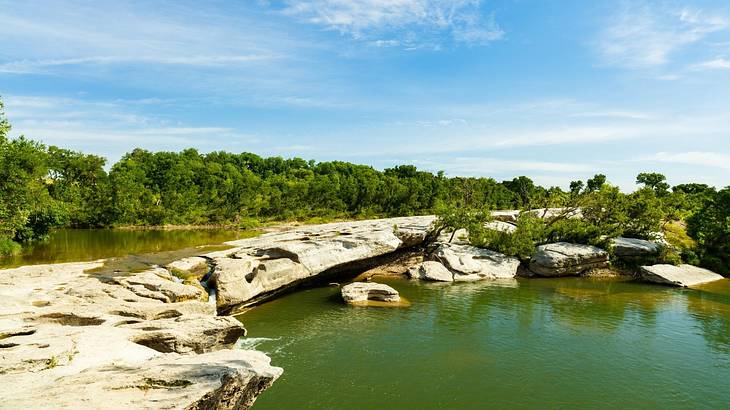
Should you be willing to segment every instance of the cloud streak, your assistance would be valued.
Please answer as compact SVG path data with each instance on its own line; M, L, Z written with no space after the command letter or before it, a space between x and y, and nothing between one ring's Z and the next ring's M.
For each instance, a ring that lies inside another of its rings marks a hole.
M333 30L356 39L371 39L370 44L381 47L386 46L401 46L406 49L415 49L424 47L438 48L441 42L435 39L434 33L441 34L449 34L455 43L481 45L502 39L505 33L496 22L493 14L483 15L480 0L289 0L283 10L284 14L308 23L317 25L329 30ZM392 38L378 38L386 35Z

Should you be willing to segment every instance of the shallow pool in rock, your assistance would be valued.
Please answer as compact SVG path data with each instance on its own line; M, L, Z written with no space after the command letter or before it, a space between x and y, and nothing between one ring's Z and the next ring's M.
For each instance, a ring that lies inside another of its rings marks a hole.
M696 290L671 288L617 280L574 278L554 279L522 279L510 283L430 284L399 279L379 280L395 288L412 303L409 308L355 307L342 304L337 286L302 290L261 305L239 316L249 331L243 345L259 349L272 356L272 364L285 368L284 375L256 402L255 409L370 409L393 408L418 409L473 409L490 408L543 409L550 408L613 409L620 408L667 409L730 408L730 279Z

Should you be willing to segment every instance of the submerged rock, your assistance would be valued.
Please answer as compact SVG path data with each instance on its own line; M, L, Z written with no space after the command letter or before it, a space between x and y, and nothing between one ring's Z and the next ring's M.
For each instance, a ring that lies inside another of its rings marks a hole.
M454 274L453 281L470 281L490 279L509 279L515 277L520 263L518 259L506 256L500 253L468 245L448 244L441 244L435 253L435 258L439 261Z
M654 242L639 239L631 238L618 237L611 240L611 246L616 256L621 257L640 257L653 256L658 254L661 246Z
M432 281L450 282L454 282L453 273L446 268L442 263L435 261L426 261L418 265L409 269L408 274L412 279L416 279Z
M371 282L355 282L342 287L341 292L343 300L347 303L353 304L370 301L395 302L400 302L400 297L398 292L390 286L383 284Z
M687 287L701 284L723 279L723 276L706 269L690 265L685 264L677 266L665 264L659 264L650 266L642 266L640 270L640 277L644 280L650 282L675 286Z
M536 274L542 276L562 276L577 275L590 269L603 268L608 267L609 256L607 252L599 248L592 246L559 242L556 243L538 246L536 253L532 257L529 265L529 269Z

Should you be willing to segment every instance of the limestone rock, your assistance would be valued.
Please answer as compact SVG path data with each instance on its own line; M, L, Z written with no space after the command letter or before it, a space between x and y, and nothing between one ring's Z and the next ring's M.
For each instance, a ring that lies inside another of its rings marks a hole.
M44 407L66 409L112 407L118 409L163 408L210 409L247 409L252 406L257 396L274 382L282 373L282 369L270 365L269 358L258 351L228 350L198 355L185 355L171 354L159 356L137 365L117 363L87 369L76 374L63 375L47 383L25 385L11 394L3 395L3 406L10 408L36 408L41 402Z
M220 311L229 311L235 307L253 303L276 292L328 271L352 268L357 265L391 253L397 250L413 246L424 241L435 219L433 216L425 216L335 223L302 227L284 232L277 232L227 243L236 247L231 250L204 255L214 266L209 283L217 291L217 305Z
M173 281L168 271L164 269L154 269L132 275L114 278L116 282L139 296L159 300L166 303L190 300L200 300L204 295L203 291L199 288L192 286L186 285Z
M441 244L435 253L435 258L451 271L454 272L453 281L469 281L491 279L507 279L515 277L520 263L518 259L506 256L497 252L468 245L448 244Z
M642 266L640 270L640 275L643 280L650 282L675 286L688 287L723 279L723 276L706 269L690 265L685 264L678 266L663 264L648 266Z
M205 258L196 256L194 257L189 257L185 258L172 262L165 267L172 272L180 273L186 276L189 275L199 273L205 273L208 268L208 260Z
M590 269L607 267L609 256L607 252L599 248L592 246L560 242L551 244L543 245L538 247L536 252L531 259L529 267L531 271L540 276L560 276L577 275Z
M124 325L122 326L130 329L143 331L132 338L134 342L163 353L175 352L180 353L203 353L233 346L240 337L245 336L246 331L242 324L234 318L229 316L216 317L212 316L192 316L188 315L172 319L164 319Z
M364 302L371 300L386 302L400 302L400 297L398 292L390 286L383 284L371 282L355 282L342 287L341 292L344 301L349 304Z
M660 246L656 243L650 241L632 238L617 237L611 240L611 245L616 256L621 257L641 257L657 255L660 250Z
M419 265L409 269L408 274L411 278L431 281L452 282L454 281L453 275L442 263L435 261L425 261Z

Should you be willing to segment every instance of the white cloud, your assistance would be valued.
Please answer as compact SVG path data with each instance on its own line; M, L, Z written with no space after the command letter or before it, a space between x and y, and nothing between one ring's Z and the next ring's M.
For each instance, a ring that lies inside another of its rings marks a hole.
M438 48L438 40L434 39L433 33L448 33L454 42L469 44L484 44L501 39L505 34L497 24L493 15L484 16L481 9L481 0L289 0L283 12L304 21L360 39L377 37L385 33L398 34L399 38L386 40L378 39L371 41L372 45L383 46L402 45L405 49L428 48Z
M706 61L699 63L695 64L690 68L697 70L726 70L730 69L730 60L721 57L711 60Z
M711 167L730 170L730 154L715 152L708 152L695 151L691 152L676 153L664 152L659 152L649 156L643 157L639 160L663 163L669 163L680 164L704 167Z
M701 10L691 9L671 10L660 4L643 2L638 5L634 2L625 7L616 15L612 17L609 26L602 34L598 44L598 49L603 58L610 64L639 68L661 66L669 61L671 54L685 47L698 43L710 34L730 29L730 19L723 16L709 14Z

